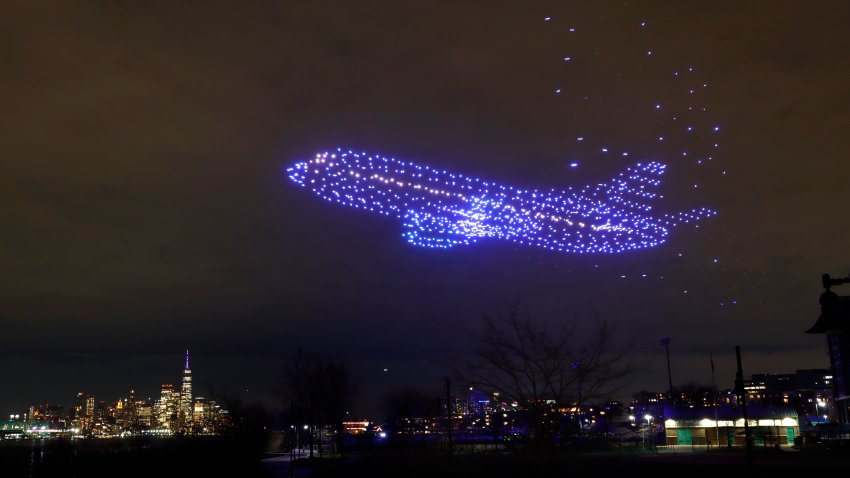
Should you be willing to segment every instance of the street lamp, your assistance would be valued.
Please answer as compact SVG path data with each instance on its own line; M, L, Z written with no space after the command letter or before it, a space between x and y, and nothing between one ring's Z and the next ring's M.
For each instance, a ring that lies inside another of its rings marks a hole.
M816 406L816 415L821 415L825 421L828 420L828 416L827 412L828 406L827 401L819 397L817 397L815 402ZM823 411L820 410L823 409Z
M645 419L647 423L646 427L644 431L644 444L646 443L646 439L648 434L649 434L651 423L653 416L649 414L645 414L643 418Z

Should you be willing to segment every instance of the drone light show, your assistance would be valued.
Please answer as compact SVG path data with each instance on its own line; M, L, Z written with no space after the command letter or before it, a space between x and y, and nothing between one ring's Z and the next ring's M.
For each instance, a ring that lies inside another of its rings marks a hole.
M446 249L456 246L474 244L480 240L499 240L561 252L584 254L614 254L632 250L650 248L663 244L674 227L714 215L713 211L702 208L671 214L654 215L650 202L658 196L653 190L659 186L666 165L656 162L639 162L605 182L574 189L544 191L511 186L381 156L339 150L317 154L312 160L299 162L287 169L289 179L328 201L402 220L403 238L415 246Z

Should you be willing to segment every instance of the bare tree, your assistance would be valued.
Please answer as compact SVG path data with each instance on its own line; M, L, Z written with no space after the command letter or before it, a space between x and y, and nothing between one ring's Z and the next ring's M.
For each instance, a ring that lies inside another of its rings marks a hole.
M356 380L346 362L339 358L331 359L310 355L302 358L299 353L298 359L285 363L283 376L278 388L280 393L290 406L290 419L296 427L305 422L309 428L310 456L313 456L313 440L316 427L323 425L331 426L334 430L337 450L344 459L343 421L354 404L358 388Z
M563 407L609 397L625 385L625 380L636 368L627 358L628 347L618 350L614 340L614 331L608 323L596 317L591 330L578 330L574 322L553 332L541 324L534 322L520 307L519 302L506 307L505 312L495 317L484 316L484 331L474 337L475 347L473 358L453 362L452 369L461 380L491 392L499 392L501 398L515 401L524 411L531 429L531 441L537 445L552 444L563 416Z

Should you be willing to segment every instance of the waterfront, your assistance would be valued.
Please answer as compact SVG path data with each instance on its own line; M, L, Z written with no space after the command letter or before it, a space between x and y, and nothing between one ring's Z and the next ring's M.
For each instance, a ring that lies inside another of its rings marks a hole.
M245 437L229 437L157 438L143 438L104 440L69 440L59 439L47 440L39 439L15 441L0 441L0 476L12 478L22 477L35 478L74 477L120 477L185 476L232 476L245 477L264 476L265 472L260 464L261 454L253 441Z

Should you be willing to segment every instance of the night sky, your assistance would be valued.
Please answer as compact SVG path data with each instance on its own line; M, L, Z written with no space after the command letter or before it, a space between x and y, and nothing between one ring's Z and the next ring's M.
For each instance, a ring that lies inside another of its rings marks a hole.
M134 386L141 396L157 396L160 383L178 383L184 349L191 348L197 395L223 391L276 407L272 386L294 350L345 357L361 379L360 414L376 414L385 391L407 386L438 390L445 360L466 354L482 314L494 314L518 298L532 315L554 326L571 321L590 325L595 314L616 325L622 339L633 339L637 360L653 359L625 390L666 389L667 377L661 337L670 337L673 381L711 383L709 354L714 354L718 387L732 386L735 344L743 349L745 375L829 366L823 337L802 334L819 315L820 274L845 275L850 271L848 205L850 201L850 37L847 32L850 4L835 2L671 2L347 1L258 2L9 4L0 18L0 369L0 414L18 413L34 402L70 403L76 391L94 392L98 400L114 400ZM673 230L666 244L653 249L613 255L569 255L495 241L439 252L405 244L399 221L324 202L288 180L285 168L337 146L381 154L518 186L547 189L603 182L640 159L667 163L656 209L662 213L709 206L718 216Z

